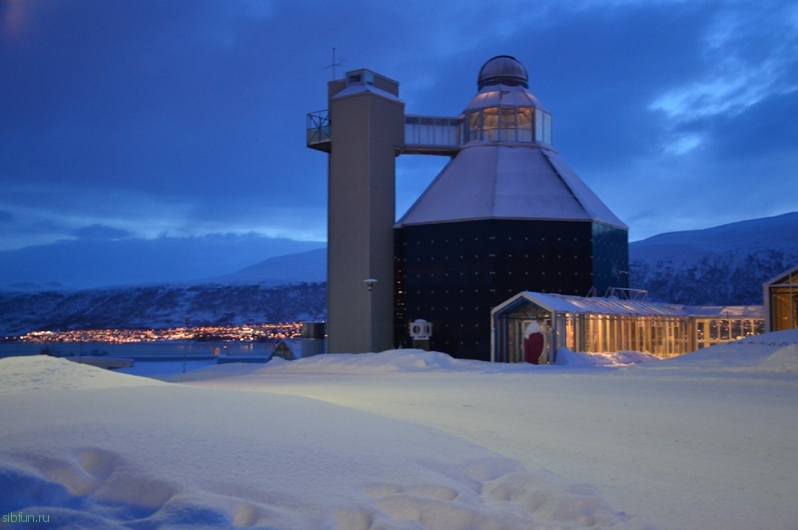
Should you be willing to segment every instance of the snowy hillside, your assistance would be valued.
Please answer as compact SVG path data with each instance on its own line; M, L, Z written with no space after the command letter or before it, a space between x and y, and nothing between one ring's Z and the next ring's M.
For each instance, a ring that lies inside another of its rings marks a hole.
M630 244L631 287L648 290L652 300L693 305L754 305L762 303L762 283L798 263L798 212L773 217L749 220L701 230L666 233ZM291 280L314 282L323 281L326 277L326 249L317 250L273 258L219 279L232 282Z
M0 289L35 291L50 289L73 290L137 284L162 284L199 280L221 276L242 269L267 258L311 250L323 246L323 242L301 241L266 237L252 234L211 234L200 237L175 237L161 236L153 239L135 238L110 239L96 238L57 241L51 244L33 245L11 250L0 250Z
M749 305L762 303L762 283L798 264L798 211L774 217L750 220L703 230L677 232L662 234L630 244L630 287L648 290L651 300L694 305Z
M324 320L326 313L325 283L326 279L326 248L268 259L234 273L214 278L189 282L143 285L127 285L74 291L61 289L38 290L15 289L0 292L0 335L20 335L33 330L120 328L163 328L183 325L185 316L189 317L191 326L255 323L271 323L308 320Z
M34 293L0 292L0 335L19 335L35 330L97 329L112 328L164 328L184 325L184 317L189 316L191 326L257 323L272 323L308 320L323 320L325 316L325 285L318 283L307 283L277 286L266 284L237 284L229 285L208 283L197 285L162 285L97 289L78 291L53 291Z
M293 282L321 283L326 282L326 247L309 251L285 255L268 259L231 274L215 279L222 283L247 283L270 282L283 284Z
M326 248L268 259L229 275L190 283L117 287L76 291L53 290L42 292L13 291L0 293L0 335L13 335L41 329L87 329L101 327L165 327L182 325L184 316L189 315L192 324L227 324L325 319ZM648 290L652 300L693 305L749 305L762 303L762 283L798 263L798 212L769 218L751 220L703 230L668 233L630 244L630 279L632 287Z

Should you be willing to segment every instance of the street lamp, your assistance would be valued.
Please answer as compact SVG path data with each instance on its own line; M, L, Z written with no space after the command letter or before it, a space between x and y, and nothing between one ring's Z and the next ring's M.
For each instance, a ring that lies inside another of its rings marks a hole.
M187 345L184 345L184 350L183 369L183 373L187 372L186 371L186 365ZM187 335L188 331L189 317L185 316L184 318L186 333Z
M376 284L378 280L376 279L370 278L363 281L368 288L369 296L368 321L368 348L369 352L373 352L372 319L373 321L372 300L372 291L374 284Z

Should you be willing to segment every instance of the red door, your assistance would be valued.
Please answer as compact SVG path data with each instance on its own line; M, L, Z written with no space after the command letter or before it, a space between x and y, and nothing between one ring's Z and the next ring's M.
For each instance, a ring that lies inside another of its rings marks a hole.
M543 352L545 343L541 327L538 322L532 321L526 328L524 332L524 361L533 364L540 364L540 357Z

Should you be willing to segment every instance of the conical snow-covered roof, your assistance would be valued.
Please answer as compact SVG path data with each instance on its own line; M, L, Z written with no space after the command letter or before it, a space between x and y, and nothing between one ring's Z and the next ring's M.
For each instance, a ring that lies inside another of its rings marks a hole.
M395 226L455 221L500 218L507 219L594 221L629 230L568 166L551 146L551 115L528 89L526 69L512 56L493 57L483 65L478 77L478 93L468 104L462 115L465 142L458 153Z
M410 209L397 223L396 227L432 223L499 218L503 219L596 221L623 229L628 229L568 166L556 152L536 145L494 145L482 143L464 147L443 170Z

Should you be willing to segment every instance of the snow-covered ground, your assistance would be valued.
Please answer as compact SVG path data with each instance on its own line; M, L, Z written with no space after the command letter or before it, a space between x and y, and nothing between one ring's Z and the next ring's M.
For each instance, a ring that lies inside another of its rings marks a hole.
M601 358L563 352L558 366L502 365L452 359L441 353L408 350L359 355L328 355L288 362L209 366L171 377L170 382L109 372L46 356L0 359L0 515L48 516L47 528L171 528L175 527L301 529L564 529L589 528L732 529L797 529L798 517L798 331L765 335L660 362L631 352Z

